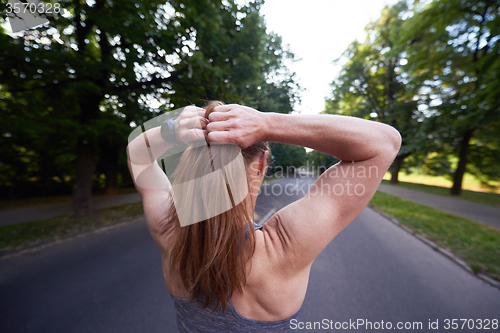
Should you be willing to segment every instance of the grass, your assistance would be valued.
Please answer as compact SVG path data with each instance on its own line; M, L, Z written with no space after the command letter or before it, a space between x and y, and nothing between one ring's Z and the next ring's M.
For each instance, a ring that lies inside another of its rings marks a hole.
M0 201L0 210L6 210L15 209L48 204L53 204L67 202L71 201L71 196L67 195L65 196L57 196L39 197L19 199Z
M433 176L414 172L409 174L403 172L399 172L398 179L403 182L424 184L429 185L440 187L448 188L448 189L452 187L452 181L447 178L443 176ZM475 192L498 193L500 194L500 182L498 181L491 182L493 186L496 186L496 189L492 189L487 187L481 183L478 179L469 173L465 173L462 186L463 190L475 191ZM389 180L390 178L390 173L388 172L384 175L384 179Z
M382 183L387 185L396 186L407 189L419 191L427 193L450 197L493 206L500 207L500 194L496 193L477 192L468 190L462 190L461 196L451 196L449 192L449 188L438 186L433 185L419 184L411 182L405 182L401 181L396 185L391 185L388 180L383 180Z
M48 219L17 224L4 226L0 227L0 251L5 251L17 249L29 245L36 245L51 240L60 238L64 236L69 235L103 226L110 225L119 220L142 215L143 211L142 201L137 203L127 204L110 208L99 209L93 215L80 218L74 218L69 215Z
M53 196L39 197L27 198L11 200L0 201L0 210L6 210L23 208L28 207L44 205L49 204L54 204L68 202L72 200L72 195L66 195L64 196ZM135 193L137 192L135 188L123 188L125 189L119 189L118 195L123 194ZM98 193L94 193L93 197L96 198L107 196L104 194Z
M281 179L273 176L271 177L266 177L268 176L264 177L263 182L264 183L268 183L277 179Z
M441 247L449 250L466 262L475 273L482 272L495 279L500 281L500 230L474 221L406 200L378 191L370 201L370 205L397 219L417 233L434 242Z

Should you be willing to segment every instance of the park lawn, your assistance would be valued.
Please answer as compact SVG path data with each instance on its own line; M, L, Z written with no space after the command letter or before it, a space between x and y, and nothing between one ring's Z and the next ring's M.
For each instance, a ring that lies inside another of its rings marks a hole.
M28 198L0 201L0 210L4 210L17 209L35 206L50 204L55 204L67 202L70 202L72 199L71 195L61 195L59 196L36 197Z
M0 210L4 210L17 209L42 205L63 203L72 201L72 195L61 195L59 196L53 196L35 197L19 199L9 200L0 201ZM118 195L125 194L135 193L138 191L134 188L120 188L118 191ZM104 194L98 193L94 193L92 198L97 198L107 196Z
M415 172L407 174L407 173L403 171L399 173L398 178L401 182L414 183L429 185L447 188L451 188L453 183L451 180L444 176L434 176ZM462 188L464 190L479 192L494 193L500 193L500 181L492 181L491 184L497 188L493 189L487 187L480 182L475 176L471 174L466 172L463 179ZM384 178L385 180L389 180L391 177L390 171L385 173Z
M473 202L490 205L496 207L500 207L500 193L495 193L479 192L467 190L462 190L461 196L451 196L449 192L449 188L440 186L436 186L416 183L399 181L397 185L390 184L388 180L383 180L382 184L399 187L407 189L419 191L427 193L450 197Z
M273 176L267 177L269 176L265 176L263 180L263 183L268 183L277 179L281 179Z
M93 215L80 218L73 218L70 214L59 217L48 219L3 226L0 227L0 252L18 249L28 245L32 245L41 244L48 241L84 231L93 229L104 226L109 226L125 219L143 215L143 206L141 201L136 203L127 204L110 208L105 208L97 210Z
M441 247L449 250L466 262L474 272L485 273L495 279L500 281L500 230L487 225L464 218L423 205L406 200L378 191L369 203L373 207L384 212L391 217L398 219L400 223L409 227L416 233L421 235L432 241Z

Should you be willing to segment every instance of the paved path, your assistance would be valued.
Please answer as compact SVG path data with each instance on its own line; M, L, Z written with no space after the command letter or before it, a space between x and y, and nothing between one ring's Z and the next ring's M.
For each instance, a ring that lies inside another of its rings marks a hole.
M20 223L44 219L50 218L72 213L71 202L66 202L64 203L44 205L18 209L0 211L0 226ZM128 194L105 197L101 197L94 199L93 203L95 209L111 207L128 203L138 202L142 200L139 193L131 193L133 194Z
M378 187L380 191L413 201L477 221L485 223L500 229L500 208L442 196L406 189L395 186L382 184ZM12 210L0 211L0 226L44 219L71 213L71 201L65 203L55 204L18 209ZM96 209L115 206L123 204L137 202L141 201L141 196L137 193L128 194L94 199L94 206Z
M500 291L484 283L456 265L425 244L367 207L356 219L329 244L313 263L306 297L299 318L299 322L320 322L324 320L342 323L360 320L369 321L374 325L390 322L394 327L390 330L366 328L365 324L352 329L300 330L298 332L347 332L351 333L382 332L445 332L445 319L500 319ZM87 332L98 333L175 332L175 314L172 301L163 282L160 254L143 220L57 245L0 261L0 332ZM275 193L279 193L279 187L292 183L297 195L273 195L273 187L265 186L257 202L257 212L264 217L267 210L277 208L298 199L302 185L308 186L313 182L309 179L280 179L273 183ZM394 329L398 322L423 326L413 329ZM478 332L483 330L458 328L452 332ZM429 321L438 323L438 329L428 329ZM488 332L499 332L497 328Z
M377 190L432 207L460 216L476 221L482 222L489 225L500 229L500 208L476 203L468 201L417 191L402 188L397 186L381 184Z

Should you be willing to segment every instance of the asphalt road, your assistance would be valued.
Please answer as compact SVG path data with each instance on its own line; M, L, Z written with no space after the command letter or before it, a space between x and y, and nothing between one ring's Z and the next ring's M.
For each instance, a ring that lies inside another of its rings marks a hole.
M484 332L480 329L465 329L445 330L445 319L500 319L500 291L480 281L420 241L369 209L365 209L318 257L313 265L306 298L298 319L304 323L325 320L347 324L361 320L370 321L374 327L389 322L394 326L392 330L372 329L363 325L335 332ZM159 252L149 234L144 221L138 221L127 225L59 244L31 253L0 261L0 332L93 332L175 332L175 316L173 304L163 282ZM264 187L257 203L257 212L262 218L269 211L296 200L314 179L279 179ZM422 322L422 329L394 329L398 322ZM438 323L438 330L428 330L429 321ZM312 329L299 332L325 332L333 330ZM291 184L286 195L283 190L286 184ZM485 332L499 332L498 327Z

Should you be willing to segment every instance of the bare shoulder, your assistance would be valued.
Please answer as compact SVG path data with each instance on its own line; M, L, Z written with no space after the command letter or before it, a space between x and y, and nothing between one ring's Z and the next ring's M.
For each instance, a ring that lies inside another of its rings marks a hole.
M302 219L306 222L306 217L302 216L303 211L299 202L297 201L283 208L270 217L264 225L262 229L264 242L264 246L267 258L271 265L281 273L286 274L300 270L304 265L300 261L300 246L297 245L303 241L299 234L293 232L293 230L290 226L290 221L293 220L298 222Z
M266 250L269 258L282 270L287 273L300 271L306 267L309 267L317 256L366 206L376 191L386 171L392 162L393 156L374 158L365 161L349 162L342 161L331 167L316 180L305 196L280 210L265 223L263 230Z
M247 269L247 278L243 293L234 292L232 299L233 303L239 313L248 318L267 321L276 321L288 318L297 312L301 306L306 294L309 274L310 270L305 269L300 272L294 272L290 274L291 270L287 269L282 265L275 264L284 258L279 256L281 251L275 251L270 249L269 238L270 234L265 230L256 230L256 249L251 261L251 265ZM275 219L267 221L270 223Z

